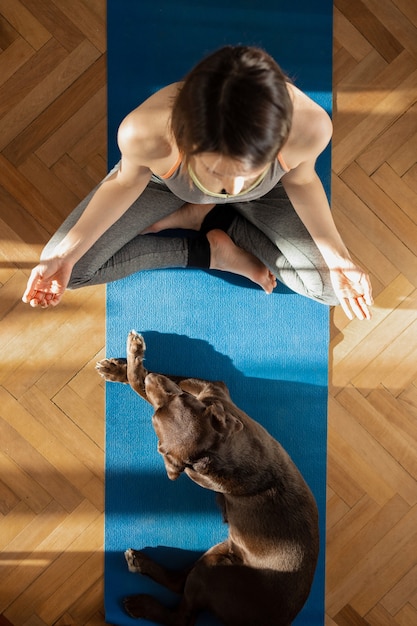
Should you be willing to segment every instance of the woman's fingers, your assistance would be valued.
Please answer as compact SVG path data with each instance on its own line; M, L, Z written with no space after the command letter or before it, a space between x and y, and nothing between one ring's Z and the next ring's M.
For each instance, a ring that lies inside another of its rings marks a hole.
M360 296L356 297L352 297L348 298L345 297L340 299L341 306L348 318L352 321L355 317L361 320L367 319L371 319L371 312L368 307L366 302L364 296Z

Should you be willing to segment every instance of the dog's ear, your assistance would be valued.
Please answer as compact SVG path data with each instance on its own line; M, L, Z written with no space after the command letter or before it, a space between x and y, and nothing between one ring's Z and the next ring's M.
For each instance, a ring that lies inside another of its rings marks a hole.
M223 404L220 402L213 402L205 409L206 416L209 418L214 429L220 433L234 433L239 431L244 427L241 421L233 415L225 411Z

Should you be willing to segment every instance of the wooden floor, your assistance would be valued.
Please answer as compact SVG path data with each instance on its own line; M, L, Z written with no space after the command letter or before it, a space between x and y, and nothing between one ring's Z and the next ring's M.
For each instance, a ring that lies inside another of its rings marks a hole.
M34 311L20 301L30 269L36 264L41 248L65 216L106 172L106 49L105 0L0 0L0 348L1 354L0 393L0 624L11 622L14 626L103 625L103 387L94 370L94 362L104 354L104 287L90 288L68 294L54 311ZM329 394L327 584L327 626L417 626L417 54L417 5L415 0L336 0L334 18L334 76L333 209L338 226L354 257L371 272L376 303L372 322L348 322L338 308L332 312Z

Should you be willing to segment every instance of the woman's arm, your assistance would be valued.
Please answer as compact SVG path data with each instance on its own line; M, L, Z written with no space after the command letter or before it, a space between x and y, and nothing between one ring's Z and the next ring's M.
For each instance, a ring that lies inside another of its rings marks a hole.
M345 313L351 319L355 316L361 319L369 319L371 315L368 307L373 305L371 285L368 275L352 261L351 257L335 225L324 188L315 170L316 158L327 144L330 138L330 127L323 116L324 123L322 128L318 127L316 137L309 138L311 142L304 152L309 156L282 177L282 183L294 208L316 244L329 268L333 287Z
M118 135L118 142L122 155L120 168L106 179L96 191L79 219L52 251L48 248L41 253L40 263L32 270L22 300L34 307L39 306L44 308L57 305L60 301L69 281L74 265L92 246L126 211L144 190L151 178L151 171L147 163L157 160L159 142L161 155L165 157L166 145L148 133L147 129L142 130L140 113L134 112L121 124Z
M27 303L34 307L41 307L56 306L60 301L67 287L74 265L91 247L110 226L116 222L142 192L148 183L151 173L149 169L144 167L138 170L135 184L126 185L120 172L116 172L103 182L90 201L80 218L56 247L51 251L41 253L40 262L32 271L22 298Z
M109 228L121 217L143 191L150 179L151 173L148 168L139 168L134 185L126 185L120 172L116 172L103 182L94 195L79 220L56 247L53 255L66 260L74 265L99 238ZM41 261L45 256L41 255Z

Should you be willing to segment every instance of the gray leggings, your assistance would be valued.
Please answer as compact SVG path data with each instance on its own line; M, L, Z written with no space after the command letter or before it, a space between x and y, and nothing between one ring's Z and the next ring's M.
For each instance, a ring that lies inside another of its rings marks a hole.
M292 206L280 183L273 190L258 200L232 204L237 213L227 232L234 242L260 259L280 281L296 292L325 304L331 305L339 303L331 285L328 269L319 251ZM143 270L167 268L186 268L188 263L188 238L180 236L139 235L142 230L181 207L185 203L173 194L165 185L151 180L146 189L127 211L99 239L74 266L68 287L73 289L85 286L111 282ZM84 210L95 189L72 212L47 244L46 249L51 251L73 226Z

